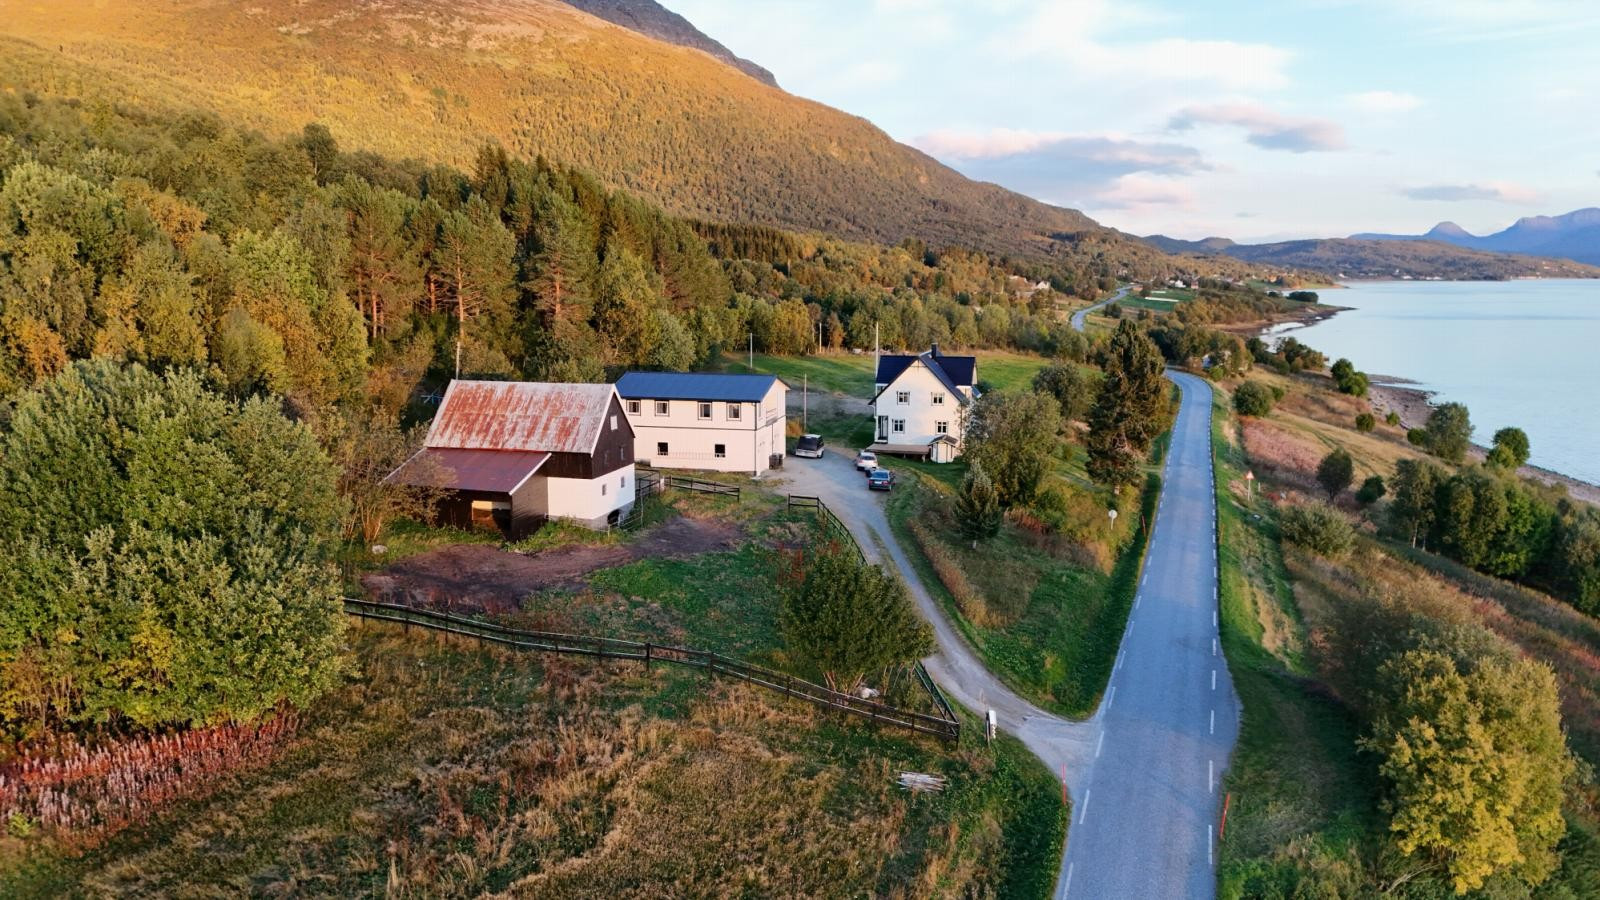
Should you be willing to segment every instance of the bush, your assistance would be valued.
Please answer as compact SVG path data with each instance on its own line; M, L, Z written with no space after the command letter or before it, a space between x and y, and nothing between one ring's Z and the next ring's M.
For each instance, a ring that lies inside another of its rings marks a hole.
M1246 381L1234 391L1234 405L1237 412L1242 415L1260 417L1268 415L1277 399L1272 390L1257 381Z
M1364 506L1369 506L1384 497L1387 492L1387 487L1382 477L1378 475L1373 475L1364 480L1356 495L1356 499Z
M1397 427L1401 424L1401 418L1397 411L1389 411L1385 418L1386 423L1390 426Z
M1429 434L1425 429L1419 428L1413 428L1408 430L1406 437L1409 443L1415 446L1426 448L1429 446Z
M89 727L127 723L140 727L250 721L282 704L302 705L332 686L340 673L344 627L339 580L330 563L342 514L333 467L307 427L285 419L276 400L231 401L208 390L195 372L156 375L102 359L78 363L19 400L8 431L0 439L0 551L10 563L0 571L0 724Z
M1369 433L1375 430L1376 424L1376 420L1372 413L1364 412L1357 415L1355 421L1355 425L1357 430L1363 433Z
M1354 545L1355 535L1353 527L1347 518L1335 508L1322 502L1312 501L1287 508L1280 514L1280 525L1284 539L1325 557L1338 557L1347 553Z
M1327 493L1330 501L1334 499L1352 484L1354 473L1354 462L1349 453L1341 448L1331 452L1320 462L1316 474L1319 483Z
M831 688L853 693L866 675L915 661L931 652L934 646L931 628L919 615L902 582L881 567L864 562L852 548L834 544L820 551L796 556L779 613L779 622L786 644L820 673Z

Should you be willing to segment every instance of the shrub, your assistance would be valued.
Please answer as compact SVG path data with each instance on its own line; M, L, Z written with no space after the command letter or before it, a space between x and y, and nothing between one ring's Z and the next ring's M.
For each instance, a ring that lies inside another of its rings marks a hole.
M1419 428L1412 428L1407 431L1407 441L1415 446L1426 448L1429 446L1429 434L1425 429Z
M1277 398L1267 386L1255 381L1246 381L1234 391L1234 405L1237 412L1242 415L1261 417L1269 414Z
M1320 461L1316 475L1319 483L1327 493L1330 501L1334 499L1352 484L1354 472L1354 461L1348 452L1341 448L1331 452Z
M284 703L302 705L332 686L340 673L344 627L339 580L330 566L341 514L333 467L307 427L286 420L275 400L236 402L209 391L196 373L155 374L102 359L77 364L19 400L8 432L0 437L0 549L10 564L0 569L0 685L0 724L84 727L130 723L139 727L249 721Z
M962 534L972 540L984 540L994 537L1000 526L1002 513L999 496L980 463L973 461L964 479L956 503L956 515Z
M1395 411L1390 410L1385 417L1385 420L1387 424L1393 427L1398 427L1401 423L1400 415Z
M1320 555L1330 557L1338 557L1347 553L1354 545L1355 535L1352 525L1344 515L1330 505L1314 501L1285 508L1280 517L1280 525L1284 539Z
M1387 487L1382 477L1378 475L1373 475L1365 479L1356 495L1356 499L1364 506L1369 506L1385 496L1387 492Z
M1375 430L1376 424L1376 420L1373 414L1369 412L1364 412L1357 415L1355 419L1355 425L1357 430L1364 433L1369 433Z
M918 614L902 582L881 567L864 562L852 549L836 544L798 558L780 607L779 621L786 644L819 671L832 689L854 692L866 675L916 661L933 650L932 628Z

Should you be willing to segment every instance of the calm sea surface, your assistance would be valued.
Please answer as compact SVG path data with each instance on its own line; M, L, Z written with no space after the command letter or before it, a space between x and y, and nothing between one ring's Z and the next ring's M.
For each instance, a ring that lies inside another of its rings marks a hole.
M1456 401L1468 405L1478 443L1488 444L1495 430L1511 424L1525 429L1531 439L1532 463L1593 483L1600 483L1600 280L1527 280L1507 282L1368 282L1321 294L1325 303L1355 308L1308 327L1285 331L1334 360L1346 356L1362 371L1418 382L1418 388L1438 392L1434 402Z

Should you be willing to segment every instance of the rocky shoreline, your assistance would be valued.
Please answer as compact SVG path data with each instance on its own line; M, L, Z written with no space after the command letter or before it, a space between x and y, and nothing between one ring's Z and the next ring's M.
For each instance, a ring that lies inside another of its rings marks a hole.
M1392 411L1398 414L1403 428L1422 428L1434 408L1434 393L1420 388L1415 383L1403 378L1381 375L1370 375L1369 395L1373 408L1382 416ZM1545 484L1564 487L1572 498L1600 506L1600 486L1534 465L1527 465L1518 470L1519 475ZM1469 457L1480 461L1487 453L1487 448L1475 443Z

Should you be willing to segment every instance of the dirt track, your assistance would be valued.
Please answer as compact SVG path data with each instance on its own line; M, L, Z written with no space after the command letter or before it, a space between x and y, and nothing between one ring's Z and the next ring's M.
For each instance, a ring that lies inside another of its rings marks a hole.
M562 547L529 556L479 544L456 545L406 558L382 571L365 576L361 581L373 599L455 611L497 613L516 610L527 595L551 588L580 586L589 572L652 557L679 557L734 548L740 537L739 527L724 521L679 517L654 527L627 543Z

